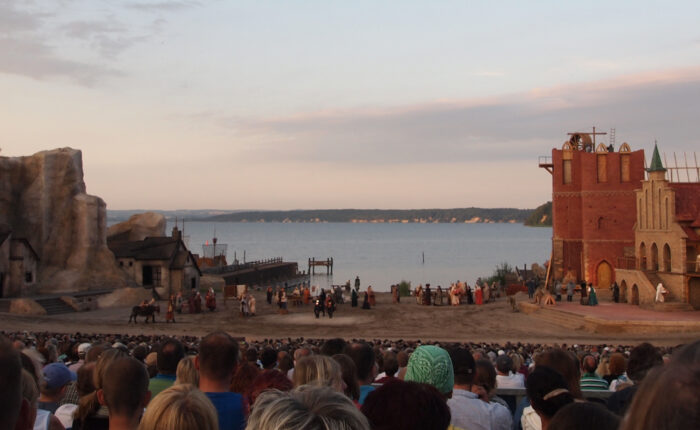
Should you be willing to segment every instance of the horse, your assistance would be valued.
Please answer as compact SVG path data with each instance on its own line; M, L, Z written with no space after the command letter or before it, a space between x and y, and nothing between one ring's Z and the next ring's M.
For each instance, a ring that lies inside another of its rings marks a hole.
M148 305L144 307L140 306L134 306L128 322L129 324L132 320L136 325L137 321L136 316L145 316L145 323L148 323L149 316L154 324L155 322L155 313L160 313L160 306L157 304L154 305Z

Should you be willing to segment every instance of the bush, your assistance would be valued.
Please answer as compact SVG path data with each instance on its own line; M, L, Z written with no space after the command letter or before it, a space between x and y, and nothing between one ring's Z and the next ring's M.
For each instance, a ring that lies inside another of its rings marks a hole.
M403 297L411 296L412 292L411 283L408 281L403 280L398 284L399 288L399 294L402 298Z

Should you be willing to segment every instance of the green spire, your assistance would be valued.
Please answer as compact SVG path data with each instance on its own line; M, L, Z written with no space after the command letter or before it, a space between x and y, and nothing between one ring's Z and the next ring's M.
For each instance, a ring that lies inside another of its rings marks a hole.
M649 172L655 172L657 171L664 172L667 170L663 167L658 150L657 144L655 142L655 145L651 163L650 167L646 170Z

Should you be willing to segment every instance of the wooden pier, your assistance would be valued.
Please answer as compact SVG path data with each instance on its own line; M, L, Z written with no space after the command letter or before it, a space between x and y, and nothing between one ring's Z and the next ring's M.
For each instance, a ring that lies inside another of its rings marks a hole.
M315 274L315 267L326 267L327 276L333 274L333 257L322 260L317 260L314 258L308 258L308 271L307 273L311 274Z

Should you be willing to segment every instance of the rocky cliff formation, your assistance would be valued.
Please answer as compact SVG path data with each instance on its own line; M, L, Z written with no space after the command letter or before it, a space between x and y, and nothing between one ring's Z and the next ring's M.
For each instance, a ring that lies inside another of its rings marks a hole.
M146 213L132 215L128 220L111 226L107 232L107 236L108 240L131 241L138 241L143 240L147 237L159 237L166 236L165 232L166 226L166 219L162 214L151 212L144 212Z
M14 237L27 238L39 257L37 292L46 293L112 288L127 285L124 276L117 266L113 255L106 245L106 204L101 198L86 194L86 187L83 179L82 152L68 147L39 153L25 157L0 157L0 223L9 225Z

